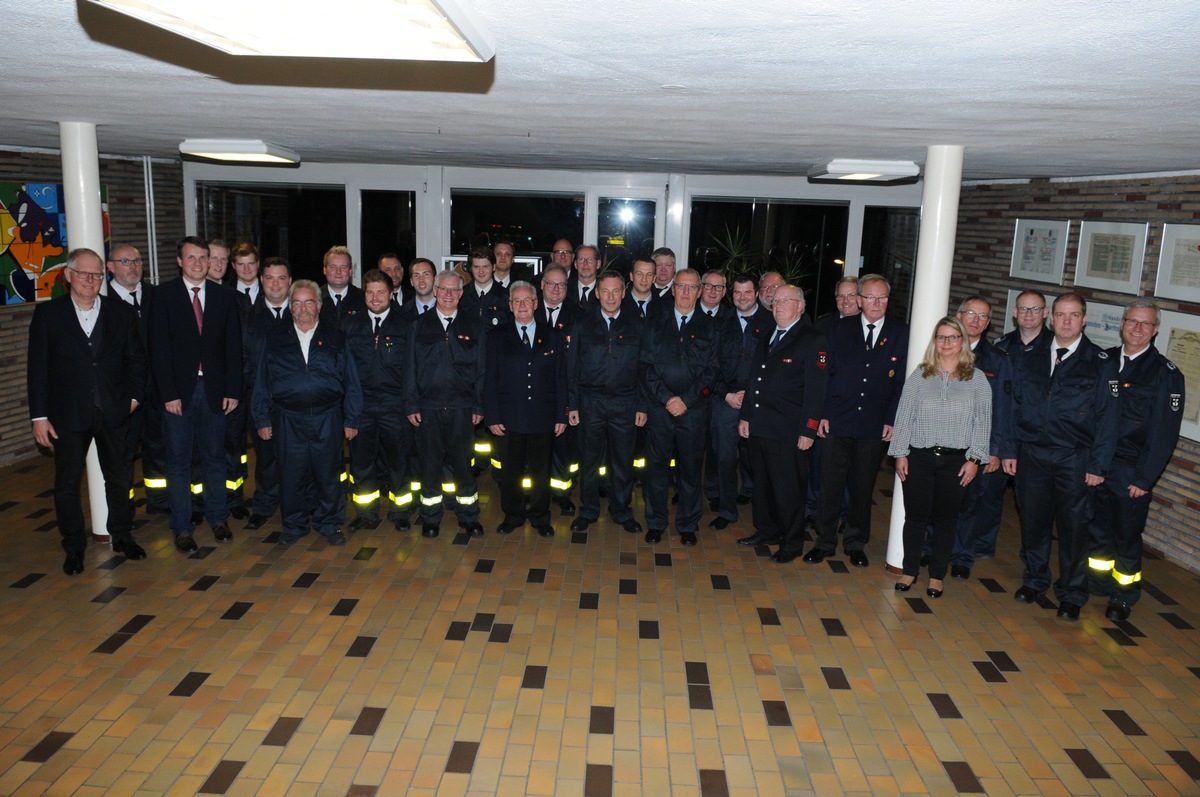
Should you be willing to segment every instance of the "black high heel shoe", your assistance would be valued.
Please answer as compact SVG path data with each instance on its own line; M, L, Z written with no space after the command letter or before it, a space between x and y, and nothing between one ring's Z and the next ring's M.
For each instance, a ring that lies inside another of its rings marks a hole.
M934 588L931 586L926 591L927 595L931 598L939 598L943 593L943 588Z
M895 591L900 592L905 592L909 591L912 587L915 581L915 576L913 580L906 583L903 581L898 581L894 587Z

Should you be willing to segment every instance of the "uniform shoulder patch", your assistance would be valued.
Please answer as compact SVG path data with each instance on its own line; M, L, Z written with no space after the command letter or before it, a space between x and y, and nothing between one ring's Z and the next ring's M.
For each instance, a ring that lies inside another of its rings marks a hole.
M823 369L827 367L828 359L827 352L823 351L819 351L817 357L817 367Z
M1168 358L1164 357L1165 364L1169 369L1173 371L1178 370L1176 365Z
M1098 358L1104 360L1109 359L1109 355L1106 351L1100 350L1097 354Z

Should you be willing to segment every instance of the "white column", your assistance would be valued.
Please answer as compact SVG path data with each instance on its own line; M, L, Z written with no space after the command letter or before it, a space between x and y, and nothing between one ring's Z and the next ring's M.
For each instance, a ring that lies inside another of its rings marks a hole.
M61 158L68 243L71 250L84 247L94 250L104 259L104 236L100 189L98 149L95 124L82 122L60 122ZM92 529L94 533L107 534L108 510L105 497L104 483L94 442L89 449L86 459L87 477Z
M906 377L921 359L938 320L945 316L948 309L964 152L964 147L955 145L935 145L927 148L913 302L911 310L908 362L900 377ZM900 570L903 558L902 533L905 515L903 505L902 483L897 476L894 482L887 559L888 567Z

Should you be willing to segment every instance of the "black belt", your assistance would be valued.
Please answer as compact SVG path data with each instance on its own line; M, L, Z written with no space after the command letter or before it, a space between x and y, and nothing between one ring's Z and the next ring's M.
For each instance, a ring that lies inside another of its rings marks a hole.
M926 449L936 456L954 456L963 457L968 449L951 448L940 446L934 446Z

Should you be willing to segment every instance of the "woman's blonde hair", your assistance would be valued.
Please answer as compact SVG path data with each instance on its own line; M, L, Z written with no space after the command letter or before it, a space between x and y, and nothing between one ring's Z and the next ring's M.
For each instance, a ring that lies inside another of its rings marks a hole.
M961 337L960 342L961 346L958 361L954 371L955 377L961 381L967 381L973 378L975 357L970 347L970 342L966 329L958 319L947 315L937 322L935 328L920 365L923 378L929 378L941 371L940 360L937 353L936 338L941 327L945 326L953 328Z

